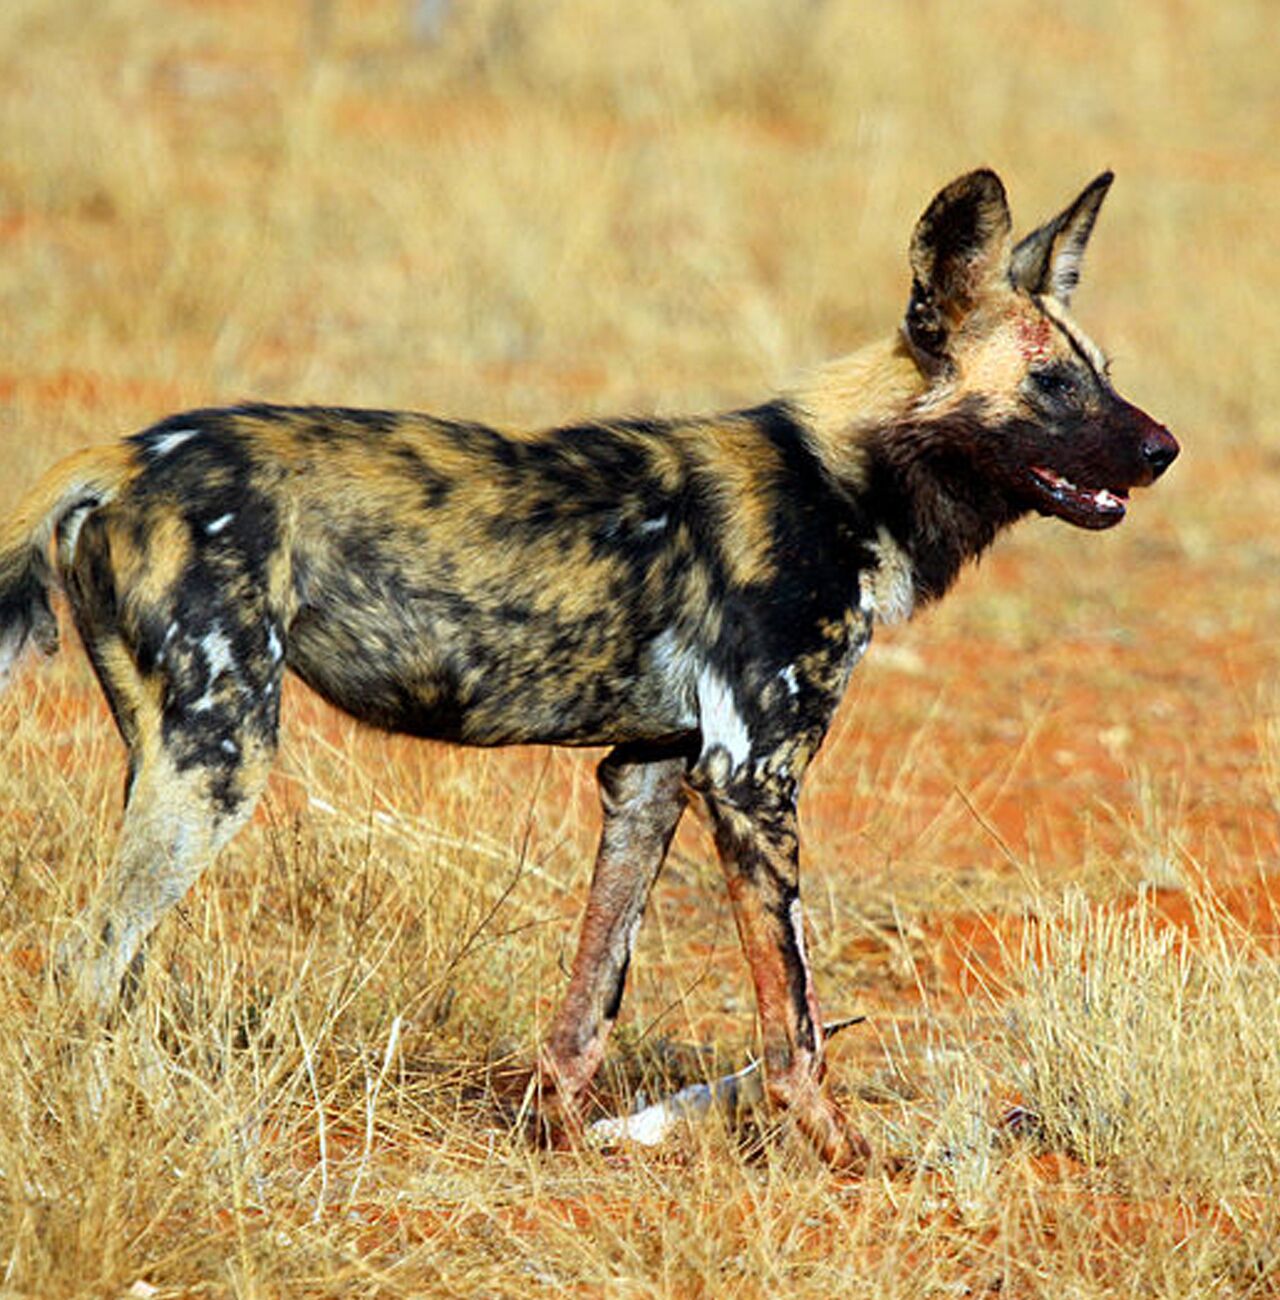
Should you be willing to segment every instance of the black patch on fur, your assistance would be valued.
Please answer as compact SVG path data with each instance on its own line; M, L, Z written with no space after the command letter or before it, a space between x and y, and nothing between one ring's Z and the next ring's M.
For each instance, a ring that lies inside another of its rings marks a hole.
M15 651L19 651L28 639L33 639L43 654L50 655L57 651L58 643L58 627L49 598L49 568L47 559L41 551L33 548L26 557L18 579L0 586L0 629L5 629L14 640Z
M779 946L786 970L789 998L795 1010L799 1031L799 1045L808 1052L816 1049L816 1035L809 1008L808 995L808 967L802 950L803 936L795 932L795 905L800 899L798 884L784 884L773 908L776 923L782 938Z
M629 954L624 957L613 986L603 1011L604 1020L611 1022L616 1020L620 1011L625 990L625 986L631 959Z
M992 461L1001 454L1001 434L984 420L981 401L972 398L944 419L880 430L868 442L868 483L863 495L871 522L883 524L911 561L917 599L924 603L939 598L951 587L965 562L983 553L1001 529L1025 512L1025 507L1009 497L1004 479L992 472Z

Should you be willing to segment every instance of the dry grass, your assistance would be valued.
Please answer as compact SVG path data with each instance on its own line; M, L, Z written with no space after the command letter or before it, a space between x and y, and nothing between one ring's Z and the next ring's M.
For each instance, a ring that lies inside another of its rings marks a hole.
M1272 319L1279 294L1280 21L1269 1L947 5L461 0L437 44L413 45L402 4L7 0L0 12L1 507L61 450L129 430L176 407L252 397L415 406L506 421L733 404L896 323L909 225L941 181L984 161L1002 171L1023 225L1050 213L1104 165L1118 171L1079 301L1115 357L1118 383L1180 433L1186 457L1114 535L1028 525L927 619L879 637L805 794L812 945L829 1014L871 1013L833 1046L833 1078L878 1144L913 1162L897 1179L839 1180L761 1115L684 1136L669 1153L538 1155L516 1139L501 1085L530 1053L563 985L596 820L589 757L465 753L366 734L293 690L281 767L263 811L161 933L149 982L114 1036L72 1021L47 982L43 960L110 859L122 772L120 749L77 649L23 677L0 703L0 1293L31 1296L511 1295L1234 1296L1275 1294L1280 1092L1274 869L1280 801L1274 669L1279 601ZM600 1100L617 1108L750 1055L751 1003L707 839L688 827L656 895Z
M1008 1043L1014 1079L1047 1144L1093 1165L1120 1168L1134 1185L1228 1198L1243 1191L1272 1195L1280 1178L1280 1135L1272 1119L1280 1110L1275 1044L1280 1033L1280 972L1271 954L1259 951L1256 939L1201 893L1191 895L1199 941L1193 948L1180 930L1162 927L1144 892L1133 909L1094 909L1079 895L1068 896L1060 922L1049 926L1024 959L1025 992L1010 1013Z

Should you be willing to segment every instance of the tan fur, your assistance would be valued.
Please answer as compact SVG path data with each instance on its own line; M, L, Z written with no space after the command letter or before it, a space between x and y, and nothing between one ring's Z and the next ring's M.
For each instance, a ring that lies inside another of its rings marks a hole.
M77 499L91 496L102 502L111 499L135 469L133 454L125 444L115 443L106 446L85 448L65 457L50 468L24 496L15 510L0 522L0 582L4 577L5 566L14 564L31 549L47 551L56 524Z
M854 353L827 364L803 378L785 393L803 414L815 452L837 480L857 489L865 484L863 438L868 430L885 427L902 419L930 392L929 382L899 332L888 338L868 345Z

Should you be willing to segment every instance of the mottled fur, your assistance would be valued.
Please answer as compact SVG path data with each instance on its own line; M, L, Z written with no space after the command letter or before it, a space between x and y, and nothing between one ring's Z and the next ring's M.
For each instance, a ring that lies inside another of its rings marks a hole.
M541 1054L548 1107L572 1123L618 1011L634 934L686 800L697 796L708 812L757 993L770 1092L831 1162L856 1164L866 1150L821 1087L823 1034L805 953L799 898L797 792L877 619L895 619L940 596L1004 526L1033 510L1097 528L1119 520L1127 488L1151 482L1177 454L1171 435L1113 393L1101 356L1066 313L1086 240L1111 177L1101 177L1057 218L1013 248L1003 187L985 170L948 185L920 219L911 244L912 291L903 330L754 409L690 420L626 420L518 434L406 412L257 406L187 412L104 450L83 452L54 467L0 531L0 673L29 639L52 650L50 541L71 609L129 751L129 786L118 863L66 958L81 994L106 1007L155 926L254 807L275 750L281 679L287 667L339 708L378 727L481 746L531 742L614 747L599 769L604 824L578 951L565 1000Z

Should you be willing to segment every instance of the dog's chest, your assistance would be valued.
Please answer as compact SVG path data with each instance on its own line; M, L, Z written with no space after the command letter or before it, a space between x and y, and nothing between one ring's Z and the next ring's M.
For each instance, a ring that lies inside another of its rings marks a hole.
M807 628L790 628L791 654L779 654L787 639L775 635L769 642L770 653L756 655L749 628L739 638L728 628L714 645L699 646L670 629L654 640L646 663L652 697L662 700L664 712L684 728L701 732L703 755L715 756L715 765L730 774L765 765L802 742L806 753L816 748L872 635L872 615L860 605L850 604L839 616L819 619Z

